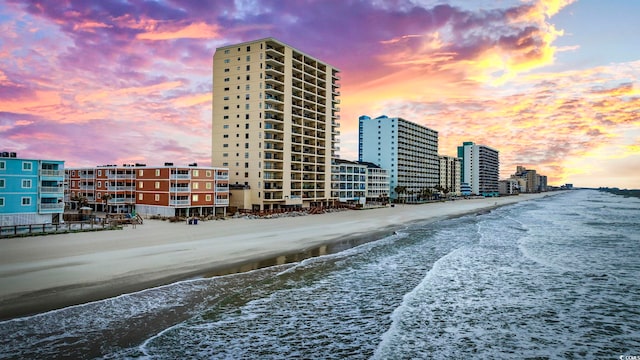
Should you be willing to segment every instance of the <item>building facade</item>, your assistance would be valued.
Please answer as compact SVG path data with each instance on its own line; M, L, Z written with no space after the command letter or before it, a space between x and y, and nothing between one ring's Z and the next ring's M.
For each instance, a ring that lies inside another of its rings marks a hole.
M447 195L452 196L461 196L461 191L460 184L461 186L460 169L461 167L459 158L450 156L443 155L439 157L439 167L440 171L439 182L440 186Z
M62 215L64 211L64 161L18 158L16 152L1 152L0 157L0 226L39 224L54 224L63 222Z
M359 161L374 163L389 171L390 193L391 199L398 199L402 197L409 197L421 193L424 189L434 189L439 183L438 135L436 131L400 118L390 118L384 115L373 119L365 115L359 117ZM401 193L395 191L402 189Z
M385 204L388 203L390 194L390 183L388 171L373 163L369 162L360 162L367 166L367 203Z
M517 179L521 185L520 186L520 192L532 193L537 192L547 191L547 177L543 175L538 174L535 169L528 169L523 166L517 166L515 173L511 175L511 179Z
M332 66L272 38L267 38L218 48L213 57L212 165L229 168L229 178L232 185L244 186L251 209L256 211L294 207L326 206L332 203L331 174L332 159L337 159L339 128L339 70Z
M170 162L162 166L147 166L143 164L135 164L119 166L107 165L88 168L70 168L66 170L67 192L66 198L71 208L87 206L95 210L110 213L130 213L134 211L142 215L180 216L225 214L229 202L228 169L211 167L201 167L194 164L187 166L175 166Z
M356 162L340 159L336 159L333 166L332 173L332 197L338 198L339 203L362 205L366 204L367 194L367 165Z
M473 142L464 142L463 145L458 147L458 158L461 159L461 183L469 185L472 195L491 196L499 196L499 190L498 182L499 178L499 152L487 146L474 144Z

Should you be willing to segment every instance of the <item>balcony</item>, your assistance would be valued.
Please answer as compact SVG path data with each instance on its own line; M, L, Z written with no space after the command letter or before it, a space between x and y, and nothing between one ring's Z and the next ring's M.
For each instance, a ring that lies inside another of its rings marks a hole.
M39 204L39 212L60 212L64 211L64 203L60 202L62 203L43 203Z
M64 191L63 187L53 186L44 186L40 187L40 193L55 194L64 193Z
M191 179L191 178L190 174L170 174L170 179L173 180L187 180Z
M190 204L190 200L170 200L169 203L170 206L189 206Z
M185 192L189 192L191 191L190 187L170 187L170 192L180 192L184 193Z
M64 174L64 170L40 170L40 174L41 176L52 177L62 177L66 174Z

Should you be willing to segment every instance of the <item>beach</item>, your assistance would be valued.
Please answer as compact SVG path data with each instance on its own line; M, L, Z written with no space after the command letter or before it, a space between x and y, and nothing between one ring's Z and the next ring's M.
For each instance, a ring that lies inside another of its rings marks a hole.
M264 264L287 262L287 256L348 239L375 240L388 235L412 222L437 220L487 210L521 201L553 195L555 193L541 193L495 198L461 200L417 205L397 205L390 207L365 210L351 210L314 215L265 219L251 219L239 218L223 220L202 221L195 225L157 220L145 220L145 224L118 230L63 234L5 239L0 239L2 250L0 254L0 319L8 319L116 296L185 279L223 273L251 270Z

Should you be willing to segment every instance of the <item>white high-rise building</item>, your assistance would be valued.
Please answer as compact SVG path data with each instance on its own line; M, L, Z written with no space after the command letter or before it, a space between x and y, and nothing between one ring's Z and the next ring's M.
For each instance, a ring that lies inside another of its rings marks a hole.
M332 159L337 158L339 107L339 70L330 65L272 38L267 38L218 48L213 57L212 161L212 165L229 168L230 188L243 188L242 194L245 198L241 203L253 210L265 210L294 207L324 206L333 202L331 195L331 169Z
M390 118L384 115L373 119L367 116L360 116L359 121L359 161L372 162L389 171L390 193L391 199L405 198L410 199L416 198L427 189L432 189L439 184L438 133L434 130L414 123L401 118ZM403 190L400 194L396 193L398 189Z
M493 196L499 196L499 151L483 145L477 145L472 142L464 142L463 145L458 147L458 156L461 160L461 183L469 185L472 195Z

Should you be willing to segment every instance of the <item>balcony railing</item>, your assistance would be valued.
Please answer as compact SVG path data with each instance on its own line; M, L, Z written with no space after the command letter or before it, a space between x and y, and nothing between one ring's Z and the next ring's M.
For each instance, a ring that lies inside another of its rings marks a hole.
M170 187L170 192L190 192L190 187Z
M190 200L170 200L169 205L172 206L186 206L190 205Z
M174 180L177 179L189 179L191 178L190 174L171 174L170 177L170 179Z
M61 187L53 186L42 186L44 187L40 187L40 192L43 193L63 193L64 191L65 190Z
M64 209L64 203L50 203L52 204L46 203L41 203L39 206L40 210L43 211L43 210L48 211L63 211Z
M41 170L40 172L41 176L53 176L55 177L64 176L64 170Z

